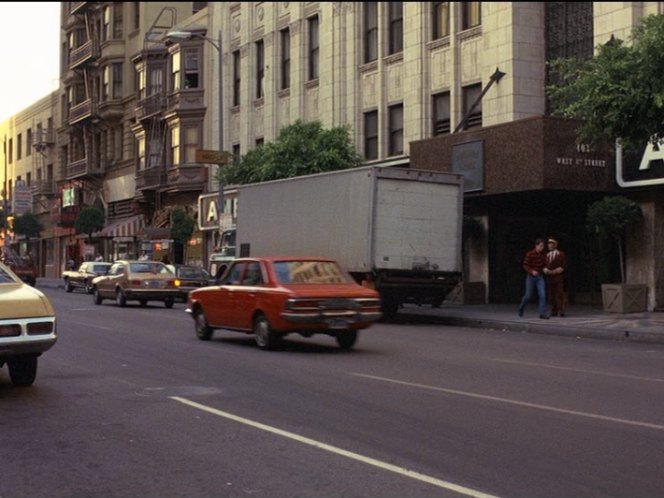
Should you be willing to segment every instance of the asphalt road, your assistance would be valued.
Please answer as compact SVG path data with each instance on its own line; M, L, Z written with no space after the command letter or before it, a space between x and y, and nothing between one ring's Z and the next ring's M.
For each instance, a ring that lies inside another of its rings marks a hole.
M159 303L144 309L132 304L123 309L110 302L95 306L90 295L46 289L58 313L60 341L41 358L36 382L31 388L12 388L6 368L0 369L0 497L350 497L453 497L457 496L546 497L656 497L664 495L664 347L449 327L423 323L378 324L363 333L352 352L340 352L332 338L291 336L279 352L258 351L251 336L217 331L210 343L197 340L183 304L167 310Z

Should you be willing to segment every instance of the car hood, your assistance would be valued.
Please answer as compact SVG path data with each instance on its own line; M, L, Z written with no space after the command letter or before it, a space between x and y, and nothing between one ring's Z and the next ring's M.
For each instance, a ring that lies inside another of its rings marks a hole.
M15 318L23 318L53 316L55 315L53 307L47 297L40 291L30 286L23 284L17 283L15 284L4 284L0 285L0 319Z
M312 298L340 297L357 298L379 298L378 292L352 283L347 284L293 284L281 285L286 289L292 292L298 297L303 298L311 297Z

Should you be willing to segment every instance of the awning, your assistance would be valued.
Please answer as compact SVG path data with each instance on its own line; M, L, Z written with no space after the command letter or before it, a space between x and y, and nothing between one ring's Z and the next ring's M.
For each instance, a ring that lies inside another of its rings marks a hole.
M100 236L116 238L121 237L133 237L137 236L144 225L144 220L143 215L136 215L131 217L116 221L107 226L100 232Z

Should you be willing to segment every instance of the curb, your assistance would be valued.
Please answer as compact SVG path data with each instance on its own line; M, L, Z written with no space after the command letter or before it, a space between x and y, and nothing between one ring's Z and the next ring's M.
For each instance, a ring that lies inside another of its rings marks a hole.
M511 322L492 319L465 317L459 317L419 314L415 313L400 312L400 316L410 319L414 318L419 319L425 318L437 324L474 328L493 329L503 331L549 335L553 335L580 338L608 340L639 343L664 344L664 333L632 330L615 330L597 329L567 325L560 327L550 324L543 324L527 322Z

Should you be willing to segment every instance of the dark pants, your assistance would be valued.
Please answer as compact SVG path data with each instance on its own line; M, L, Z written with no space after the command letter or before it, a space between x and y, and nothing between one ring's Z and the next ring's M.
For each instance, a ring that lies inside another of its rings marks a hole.
M547 289L549 297L549 301L551 305L551 309L552 313L565 313L565 301L564 282L561 280L557 281L547 280Z
M537 289L539 314L543 316L546 312L546 289L544 276L540 274L537 276L533 276L529 274L526 277L525 293L518 309L523 310L531 298L532 294L535 289Z

